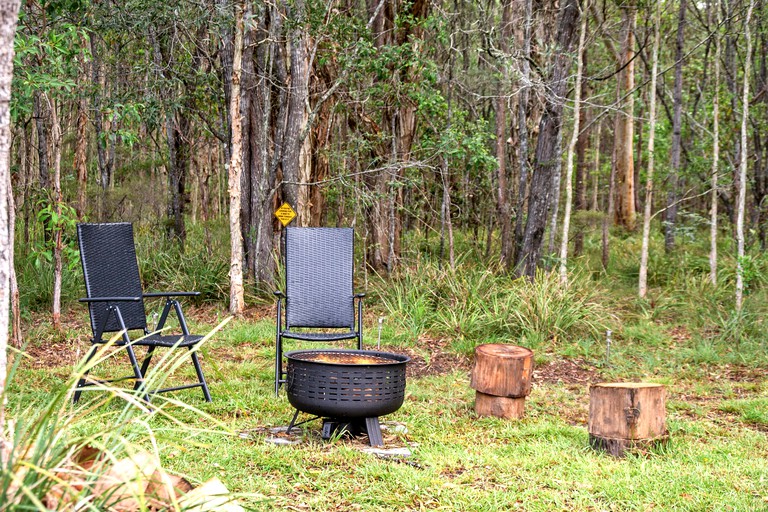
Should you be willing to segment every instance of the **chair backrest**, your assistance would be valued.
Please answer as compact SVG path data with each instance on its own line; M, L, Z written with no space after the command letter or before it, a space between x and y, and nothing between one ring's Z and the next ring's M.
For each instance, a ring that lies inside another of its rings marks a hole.
M288 327L347 327L353 330L355 321L353 287L354 231L350 228L286 228L285 239L286 311L286 320Z
M142 297L143 292L139 271L133 235L133 226L129 223L84 223L76 225L87 298L106 297ZM123 302L117 303L126 326L129 330L146 328L146 316L143 300L136 302ZM92 329L95 334L107 313L107 304L99 302L89 303L89 309ZM115 332L121 329L113 314L105 327L104 332Z

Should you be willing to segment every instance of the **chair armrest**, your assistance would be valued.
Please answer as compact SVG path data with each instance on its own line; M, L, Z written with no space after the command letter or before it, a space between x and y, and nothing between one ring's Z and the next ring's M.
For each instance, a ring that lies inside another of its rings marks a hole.
M94 297L90 298L80 298L78 302L137 302L141 301L142 297Z
M144 293L142 297L149 298L163 297L186 296L199 296L201 293L196 291L192 292L180 292L175 291L171 292L154 292Z
M354 295L354 298L361 298L365 297L366 294L364 293L359 293Z
M280 298L285 297L284 293L281 291L275 291L274 290L273 295Z

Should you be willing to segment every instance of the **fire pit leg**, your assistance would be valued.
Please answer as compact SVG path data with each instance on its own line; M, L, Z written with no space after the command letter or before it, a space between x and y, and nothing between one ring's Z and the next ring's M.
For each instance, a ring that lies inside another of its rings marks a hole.
M290 434L291 431L294 426L298 416L299 412L298 408L295 412L295 413L286 430L286 434Z
M377 417L366 417L365 420L365 426L369 439L370 446L375 447L379 447L383 446L383 440L380 427L379 418Z

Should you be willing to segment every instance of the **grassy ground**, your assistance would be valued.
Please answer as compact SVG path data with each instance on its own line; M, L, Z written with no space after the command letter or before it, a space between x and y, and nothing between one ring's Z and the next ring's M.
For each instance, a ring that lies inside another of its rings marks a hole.
M242 501L257 510L632 510L768 510L768 387L765 381L765 366L700 361L703 350L694 336L655 324L657 341L637 347L615 343L609 362L598 342L564 347L538 347L534 390L527 402L526 418L519 421L479 418L473 412L473 392L469 386L470 360L451 349L447 339L423 337L416 341L385 330L381 344L388 349L413 355L405 403L399 411L385 418L385 447L408 447L411 457L382 458L363 452L365 438L321 441L318 421L305 424L302 444L283 446L268 442L273 427L286 425L293 412L284 395L276 398L273 392L273 319L263 308L229 324L203 350L203 362L215 401L205 404L198 389L174 394L205 414L167 405L162 406L188 426L184 428L157 416L150 421L165 466L200 482L217 476L233 491L246 494ZM669 391L667 406L671 442L666 448L617 460L589 449L586 429L590 383L620 379L647 380L667 384ZM66 381L86 340L84 311L68 312L69 333L65 342L32 343L11 385L9 410L13 411L45 398ZM192 310L190 315L199 332L224 315L214 306ZM96 417L77 428L98 430L111 428ZM126 364L125 356L103 367L102 373L116 372L117 363ZM379 333L369 328L366 345L374 344ZM173 377L192 377L191 365ZM39 335L46 338L42 321Z

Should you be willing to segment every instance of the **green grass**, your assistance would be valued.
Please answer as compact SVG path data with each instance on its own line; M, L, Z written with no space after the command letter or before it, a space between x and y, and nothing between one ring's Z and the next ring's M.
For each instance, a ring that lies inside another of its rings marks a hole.
M199 482L218 476L232 491L248 494L240 500L257 510L304 508L312 510L516 510L762 510L768 503L768 453L765 437L768 391L763 384L681 375L668 365L659 372L669 389L668 420L672 441L667 449L617 460L588 448L586 424L589 396L586 384L537 382L528 400L526 419L515 421L475 417L468 372L459 371L410 379L404 406L384 420L404 424L408 433L385 437L389 446L409 446L411 458L387 460L360 452L361 440L319 440L319 421L306 424L306 443L294 446L277 446L266 442L268 428L288 424L292 410L284 395L274 397L272 386L272 319L253 321L239 320L229 325L205 346L204 361L215 402L204 404L199 390L186 390L173 395L211 417L167 404L166 409L186 427L159 415L148 418L164 465ZM20 415L22 404L40 401L60 386L72 369L67 365L32 371L23 362L9 393L11 413ZM638 328L636 343L648 342L643 351L661 350L658 333L646 326ZM109 416L94 416L83 432L107 431L113 424ZM173 377L192 377L191 369L184 366ZM102 405L101 412L120 410L119 403ZM710 372L725 372L726 366L707 366ZM105 370L115 371L119 360L107 363ZM594 367L608 376L616 369Z

